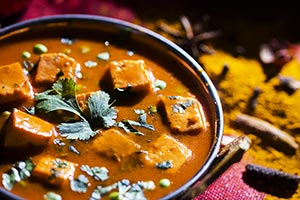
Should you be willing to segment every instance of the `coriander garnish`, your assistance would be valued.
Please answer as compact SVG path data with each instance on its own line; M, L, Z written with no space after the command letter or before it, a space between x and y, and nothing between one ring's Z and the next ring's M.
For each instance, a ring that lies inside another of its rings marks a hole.
M37 109L46 113L62 110L67 112L72 113L80 118L78 121L65 121L61 123L57 126L62 136L68 139L72 139L87 140L96 135L98 131L94 131L93 128L108 128L114 125L115 121L117 117L117 112L112 106L110 102L110 95L102 91L98 91L91 95L88 101L88 107L90 111L90 116L83 116L82 112L77 104L75 95L76 89L76 85L73 79L62 79L54 83L51 89L43 92L36 95L35 98L38 102L36 106Z

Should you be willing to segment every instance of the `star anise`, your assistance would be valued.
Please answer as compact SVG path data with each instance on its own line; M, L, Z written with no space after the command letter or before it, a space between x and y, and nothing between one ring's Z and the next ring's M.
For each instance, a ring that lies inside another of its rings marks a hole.
M211 39L218 37L222 34L220 30L210 31L206 31L205 29L205 25L208 20L208 16L204 16L200 22L196 24L192 24L188 18L187 16L181 16L179 19L182 29L183 30L179 30L175 28L164 23L160 23L159 26L160 29L169 35L174 38L174 42L180 46L190 54L194 59L198 60L199 57L201 53L211 53L211 49L210 49L206 46L204 42Z

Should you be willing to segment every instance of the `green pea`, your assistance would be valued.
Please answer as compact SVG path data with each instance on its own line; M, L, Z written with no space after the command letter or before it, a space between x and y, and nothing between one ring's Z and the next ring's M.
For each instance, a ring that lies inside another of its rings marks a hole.
M26 59L30 58L31 56L30 52L26 51L23 51L22 53L22 57Z
M112 200L119 200L119 193L117 192L113 192L109 195L109 199Z
M165 179L161 179L159 182L159 185L164 188L169 187L171 183L169 179L163 178Z
M48 48L44 45L40 43L36 44L35 44L33 49L34 53L40 54L45 53L48 51Z

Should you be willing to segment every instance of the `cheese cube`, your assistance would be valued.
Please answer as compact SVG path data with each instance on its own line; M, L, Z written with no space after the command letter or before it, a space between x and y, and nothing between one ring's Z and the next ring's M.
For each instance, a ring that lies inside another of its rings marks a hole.
M40 57L39 61L35 78L35 82L37 83L46 84L51 84L58 80L60 78L73 78L75 81L76 77L75 74L76 62L74 59L62 53L44 53L46 54L41 54Z
M51 137L56 133L55 127L50 123L32 115L26 113L22 111L17 109L13 109L7 125L6 130L4 145L5 148L22 148L39 147L46 146Z
M194 98L190 97L172 96L161 96L161 102L164 108L166 115L167 120L172 131L182 133L186 132L193 133L198 133L205 129L206 129L205 119L202 107L198 100Z
M103 134L98 136L93 142L92 146L94 150L95 151L101 155L105 156L106 157L115 159L120 162L123 159L133 154L139 150L140 146L131 140L123 134L118 130L114 128L111 128L103 132Z
M1 66L0 69L0 105L10 103L22 101L33 98L33 90L28 78L23 72L22 67L19 63L13 63L13 64Z
M129 91L136 92L148 92L151 88L151 83L149 75L149 72L147 71L145 62L142 60L124 60L120 61L114 61L110 62L110 72L113 83L114 90L115 89L129 89Z
M37 164L32 173L32 176L47 183L58 187L62 187L66 181L67 181L74 176L74 173L76 168L76 164L62 159L49 157L41 157L37 163Z
M168 169L166 169L166 172L172 173L176 173L178 170L185 162L188 159L192 156L192 151L189 149L184 145L172 137L167 135L168 134L162 134L159 138L152 143L147 151L143 151L140 155L140 159L142 163L148 166L151 166L156 167L156 165L166 161L170 161L172 163L172 167Z

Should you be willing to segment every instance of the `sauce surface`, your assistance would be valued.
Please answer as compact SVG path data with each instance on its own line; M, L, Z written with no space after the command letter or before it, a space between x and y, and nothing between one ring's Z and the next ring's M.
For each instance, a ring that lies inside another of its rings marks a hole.
M24 160L29 157L36 164L41 158L49 156L65 160L76 164L76 169L73 178L77 178L80 174L84 174L89 180L87 192L73 192L68 181L60 187L52 186L31 177L19 183L15 183L11 192L27 199L42 199L45 194L50 191L60 195L64 199L89 199L94 189L100 185L104 187L125 179L133 183L140 181L153 181L155 185L155 190L143 191L147 199L158 199L170 193L185 183L198 171L205 161L211 147L213 138L211 133L209 117L201 96L197 93L195 85L190 79L180 75L180 70L173 70L171 66L159 60L159 56L148 56L147 51L139 52L132 43L129 48L117 45L112 42L98 39L77 36L73 38L66 38L64 43L61 37L47 37L27 38L23 40L14 40L0 45L0 66L18 62L24 67L24 61L29 61L36 66L28 75L35 94L49 89L51 85L42 85L35 83L36 67L41 55L33 52L33 47L38 43L45 45L48 49L47 53L63 53L75 60L81 66L80 75L76 77L77 94L83 94L100 90L114 96L113 87L108 73L111 61L135 60L143 60L151 76L156 80L161 80L166 83L166 87L162 89L152 88L143 94L135 93L120 97L113 102L113 106L117 111L117 117L114 121L119 122L125 119L137 121L138 116L134 110L144 110L147 114L147 124L153 125L154 130L141 127L136 127L143 135L128 133L119 128L115 128L140 147L140 151L147 151L152 148L152 144L163 134L170 136L190 150L191 154L175 173L160 169L154 166L147 166L135 156L128 159L117 160L100 155L92 146L97 138L102 136L101 133L86 141L75 140L62 147L54 144L59 136L51 138L46 146L37 152L30 152L26 157L20 153L24 150L9 151L2 147L0 174L6 173L16 161ZM174 133L165 121L165 117L160 111L149 114L149 108L156 108L162 96L181 96L197 99L202 106L203 121L206 128L196 133ZM83 165L105 167L109 172L109 179L102 181L95 180L79 169ZM35 105L35 100L28 100L12 106L7 110L7 106L0 106L1 111L11 111L12 107L16 107L22 111ZM169 187L161 187L159 183L161 179L168 179L171 183ZM51 117L39 116L57 126ZM21 56L24 51L28 51L31 55L29 59ZM99 54L109 56L109 58L99 58ZM70 146L74 147L77 152L70 151ZM148 55L156 55L152 51ZM111 144L115 143L112 137ZM105 194L104 199L110 196Z

